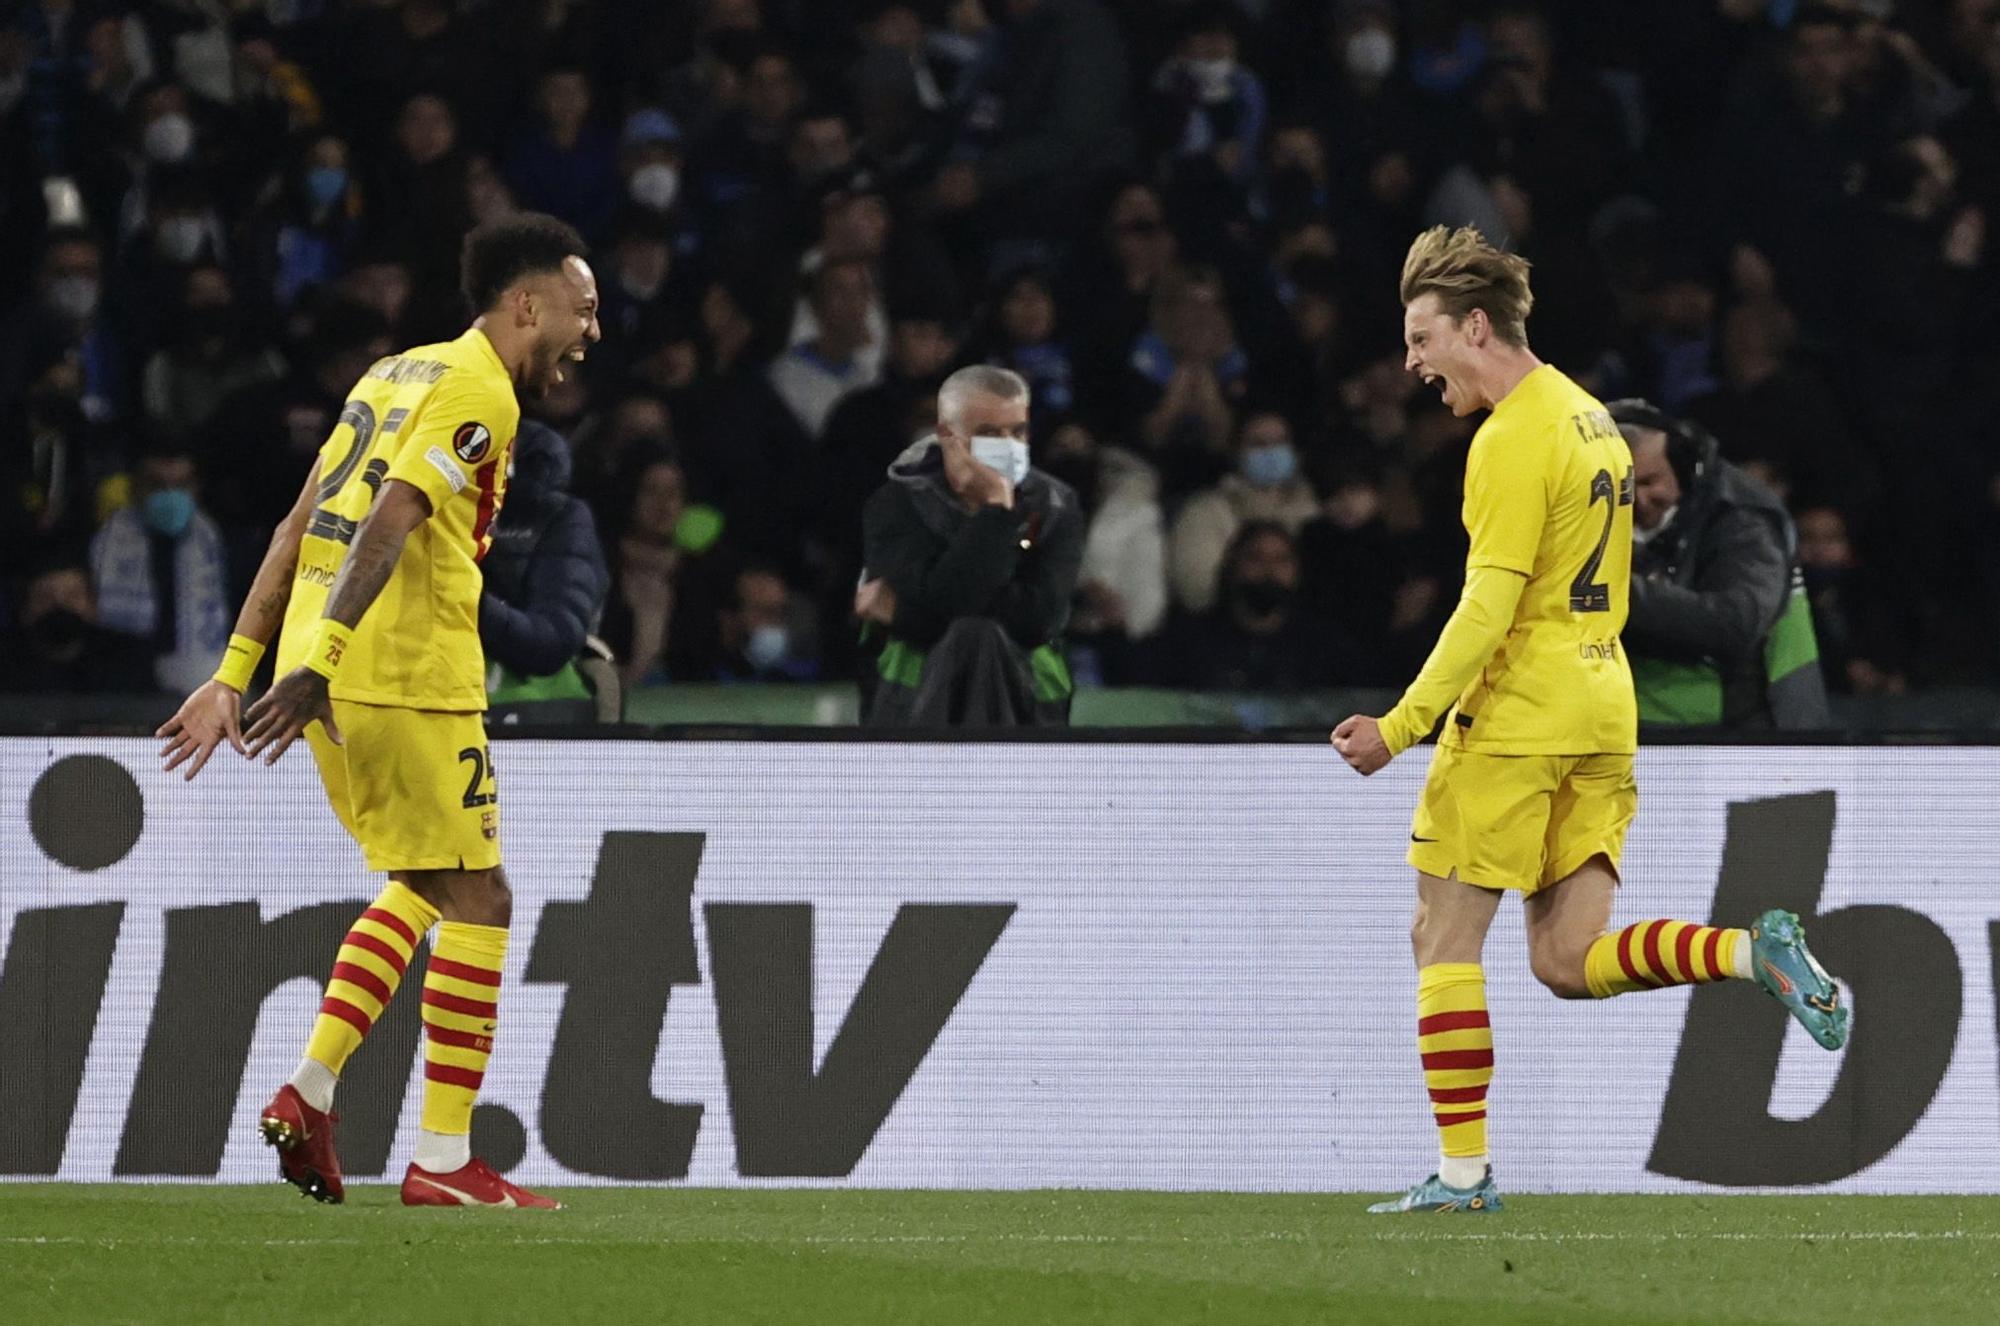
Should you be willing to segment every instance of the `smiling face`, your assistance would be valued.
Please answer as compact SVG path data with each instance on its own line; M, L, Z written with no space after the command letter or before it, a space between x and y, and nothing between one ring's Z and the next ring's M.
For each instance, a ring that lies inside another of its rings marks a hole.
M1453 319L1444 309L1438 294L1424 293L1405 307L1404 333L1406 348L1405 368L1419 375L1426 385L1440 391L1443 401L1455 416L1463 417L1490 405L1475 385L1480 346L1488 332L1483 311L1475 310L1462 319Z
M541 273L522 281L517 316L534 329L535 335L523 384L542 395L564 380L564 364L582 362L589 347L602 338L598 320L598 292L593 272L581 257L567 257L559 271Z

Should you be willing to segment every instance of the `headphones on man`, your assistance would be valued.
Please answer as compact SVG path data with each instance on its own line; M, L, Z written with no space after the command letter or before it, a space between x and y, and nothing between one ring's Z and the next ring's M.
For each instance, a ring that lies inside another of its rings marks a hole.
M1615 423L1660 431L1665 434L1668 460L1684 490L1692 490L1706 474L1709 436L1698 423L1668 415L1643 398L1632 397L1606 402L1606 409Z

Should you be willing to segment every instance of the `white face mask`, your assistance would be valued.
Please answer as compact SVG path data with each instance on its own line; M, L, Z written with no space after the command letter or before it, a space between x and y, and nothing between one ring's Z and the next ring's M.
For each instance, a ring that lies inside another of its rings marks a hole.
M1397 53L1395 39L1381 28L1370 27L1353 34L1347 41L1344 54L1346 68L1351 75L1365 79L1382 79L1394 69Z
M1029 446L1027 441L999 436L974 436L970 442L970 450L976 460L999 473L1011 483L1018 486L1028 475L1030 464Z
M148 123L143 130L141 144L145 155L154 162L168 164L184 161L191 155L194 144L194 128L190 118L179 112L169 112Z
M1184 63L1203 101L1210 103L1226 100L1232 92L1232 77L1236 66L1234 60L1220 58L1216 59L1190 59Z
M157 227L155 238L158 251L163 258L176 263L190 263L199 255L207 235L206 225L201 218L187 215L175 215L164 218Z
M745 659L757 672L767 672L782 663L789 654L789 632L784 625L766 624L753 628L745 645Z
M677 199L680 181L678 168L665 162L654 162L641 167L633 173L628 182L628 188L634 200L651 211L662 212L669 210Z
M101 287L97 280L84 276L66 276L57 278L50 283L48 294L50 305L65 317L79 323L88 321L97 311L101 295Z

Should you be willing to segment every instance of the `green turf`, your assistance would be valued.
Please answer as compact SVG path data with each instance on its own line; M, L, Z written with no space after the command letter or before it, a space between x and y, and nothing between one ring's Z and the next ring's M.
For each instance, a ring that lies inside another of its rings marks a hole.
M282 1187L86 1186L0 1184L0 1321L415 1321L932 1322L1299 1322L1626 1323L1884 1323L2000 1320L2000 1200L1965 1198L1763 1198L1516 1197L1504 1215L1367 1217L1356 1197L1073 1193L929 1193L846 1191L569 1190L562 1213L402 1210L391 1187L355 1187L343 1208L312 1206Z

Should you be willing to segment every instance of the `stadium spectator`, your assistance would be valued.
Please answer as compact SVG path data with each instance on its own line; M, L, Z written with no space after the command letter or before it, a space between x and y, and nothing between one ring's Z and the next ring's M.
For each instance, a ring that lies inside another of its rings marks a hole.
M1908 686L1898 655L1896 636L1872 607L1881 597L1867 592L1867 574L1858 557L1844 517L1835 507L1815 506L1798 512L1799 556L1820 648L1826 685L1835 693L1861 695L1902 694Z
M93 538L90 548L91 579L100 625L145 644L157 690L185 691L206 681L219 663L230 634L229 581L222 532L198 502L199 483L193 458L183 446L159 445L140 459L132 504L113 513Z
M1205 614L1177 618L1159 650L1161 682L1198 689L1287 693L1356 684L1370 674L1358 646L1302 605L1299 594L1302 577L1297 541L1282 524L1254 521L1241 525L1225 553L1218 603Z
M827 261L809 276L809 303L817 332L810 340L793 346L773 362L769 370L770 385L807 438L818 440L835 406L849 393L873 384L879 372L880 356L865 353L875 344L870 318L874 308L875 282L867 262L857 257Z
M1032 395L1031 424L1038 436L1047 436L1076 406L1075 373L1069 345L1058 337L1058 311L1053 281L1043 269L1030 265L1015 272L1002 283L991 305L987 328L968 354L972 359L1013 370L1028 381Z
M1058 425L1038 449L1038 466L1076 491L1089 520L1079 573L1078 596L1070 628L1078 679L1118 685L1136 680L1143 674L1145 643L1156 637L1168 612L1167 540L1157 473L1147 462L1125 448L1101 444L1084 424L1069 422Z
M25 379L18 408L0 415L0 520L0 559L12 569L46 548L85 540L98 525L101 511L119 504L128 490L122 435L112 426L91 420L85 397L85 371L81 355L59 341L43 341L26 346L20 372Z
M569 444L559 433L537 422L524 420L516 436L507 498L495 523L491 544L481 565L482 581L478 628L488 667L488 699L494 705L587 700L591 693L575 663L603 608L609 577L590 508L567 491L571 467Z
M1820 728L1828 718L1809 606L1797 575L1797 533L1776 495L1721 457L1715 439L1641 401L1624 399L1608 406L1633 452L1634 544L1629 618L1622 638L1631 664L1642 723L1726 727ZM1608 504L1625 498L1608 478L1599 497Z
M525 208L554 214L571 223L588 239L599 243L606 235L619 192L618 149L612 133L593 120L591 83L584 69L558 65L544 71L537 84L536 105L543 124L540 132L518 144L507 160L505 175L516 200Z
M601 633L619 661L620 679L627 693L637 686L669 680L694 681L713 675L725 554L719 544L720 526L689 502L686 478L672 453L657 451L636 456L620 489L628 495L611 560L611 591L606 601Z
M1261 163L1269 114L1264 81L1242 63L1237 25L1239 12L1225 0L1204 0L1189 9L1175 51L1153 74L1148 111L1155 155L1161 162L1161 173L1169 179L1182 178L1198 189L1220 181L1243 191L1253 186Z
M752 682L799 682L816 680L819 674L814 613L809 599L791 588L780 571L769 566L749 566L734 576L732 603L721 613L718 680Z
M246 224L242 265L245 276L256 283L281 309L289 309L309 293L332 284L346 271L366 226L365 197L354 174L349 144L341 135L329 132L311 135L292 163L269 179Z
M1184 492L1216 476L1224 467L1235 424L1234 411L1248 392L1249 359L1238 341L1220 276L1212 267L1174 269L1162 276L1153 291L1150 324L1131 345L1124 387L1127 415L1138 420L1138 439L1163 474L1170 492Z
M973 87L964 94L954 157L938 174L929 193L932 206L943 214L962 214L977 208L984 229L1008 237L1068 234L1093 186L1109 172L1129 166L1136 148L1129 125L1130 69L1119 28L1098 0L1001 0L995 6L1003 28L995 59L980 63Z
M1185 501L1173 523L1170 548L1175 602L1192 613L1204 613L1216 604L1222 564L1239 528L1250 522L1275 523L1294 536L1319 513L1320 502L1307 478L1291 426L1282 414L1265 411L1248 415L1237 432L1235 447L1236 470Z
M1072 489L1030 465L1028 384L1007 370L977 365L956 371L939 389L937 433L910 446L889 469L889 480L869 502L864 516L866 567L854 606L878 650L863 687L865 723L876 726L1023 726L1067 723L1072 684L1061 648L1084 546L1084 514Z
M189 443L206 425L223 402L236 391L282 376L283 364L274 351L260 344L253 326L236 300L233 282L221 267L199 264L188 270L170 327L170 342L147 363L142 381L142 398L146 421L154 436L182 444Z
M155 689L150 657L142 644L126 634L106 630L98 623L89 572L81 560L58 552L43 554L42 564L20 587L15 610L15 628L3 649L9 662L4 689L13 693L62 693L145 692Z
M123 342L109 319L103 246L88 230L71 227L54 230L45 239L31 297L6 318L4 360L0 360L0 396L21 399L28 387L30 362L46 364L51 348L75 356L82 375L77 395L88 418L103 421L128 413L128 369Z

